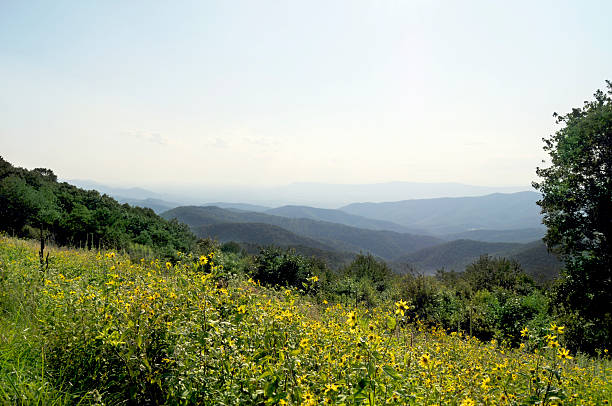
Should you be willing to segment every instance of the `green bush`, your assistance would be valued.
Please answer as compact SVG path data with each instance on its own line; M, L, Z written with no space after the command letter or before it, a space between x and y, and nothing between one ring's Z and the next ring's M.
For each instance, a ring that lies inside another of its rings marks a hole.
M239 243L233 241L229 241L221 245L221 251L225 253L232 253L237 254L241 252L242 248Z
M309 284L309 279L313 277L312 267L309 261L304 257L298 254L293 250L285 250L278 248L271 247L262 249L259 254L255 257L255 268L252 275L253 279L265 285L272 286L291 286L299 289Z

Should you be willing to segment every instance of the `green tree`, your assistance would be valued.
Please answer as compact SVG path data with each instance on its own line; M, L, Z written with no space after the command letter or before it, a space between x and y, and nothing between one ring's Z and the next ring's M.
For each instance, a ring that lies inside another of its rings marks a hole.
M381 292L389 288L393 276L393 272L385 262L377 260L372 254L358 254L351 264L347 265L341 272L345 275L355 278L356 280L365 279L370 281L376 291Z
M544 224L549 228L544 239L550 249L560 253L565 262L565 269L558 284L556 295L557 302L573 327L569 335L575 347L590 350L600 346L609 346L612 333L611 313L612 309L612 110L612 82L607 81L607 92L597 90L592 101L585 101L583 106L563 115L553 114L562 128L553 135L544 139L544 150L550 155L551 165L546 168L537 168L536 172L542 181L533 183L534 187L542 193L542 199L538 202L542 210Z
M307 258L295 253L295 251L290 249L283 249L275 247L262 248L260 252L255 258L255 268L252 277L263 284L270 285L291 286L297 288L302 288L313 275L311 265Z
M533 280L525 274L518 262L504 258L495 258L487 255L483 255L475 262L467 266L462 276L465 281L470 285L473 292L482 289L493 291L497 289L504 289L519 294L525 294L533 290L534 284Z
M174 220L166 220L158 216L150 209L122 205L107 195L101 195L95 191L86 191L65 183L59 183L52 170L44 168L27 169L15 167L0 156L0 231L5 231L19 236L40 238L42 254L46 238L52 238L56 244L84 246L91 248L136 249L133 253L139 256L145 252L169 258L175 257L177 251L186 252L193 250L196 239L187 226ZM154 251L144 250L139 246L145 245Z
M12 175L0 180L0 229L15 233L20 233L22 229L33 217L37 212L37 205L35 204L37 192L34 188L28 185L25 180L16 176Z

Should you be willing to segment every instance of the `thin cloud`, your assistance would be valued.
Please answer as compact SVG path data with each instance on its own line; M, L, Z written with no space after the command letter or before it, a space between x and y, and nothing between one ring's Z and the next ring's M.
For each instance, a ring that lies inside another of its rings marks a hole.
M130 133L123 133L122 135L137 139L145 142L164 146L170 144L167 138L157 133L133 132Z
M208 143L211 147L213 147L223 149L227 148L230 146L228 142L227 142L223 139L219 137L215 137L217 138L210 139Z
M249 144L266 148L271 147L276 147L281 144L278 139L274 137L264 136L244 136L242 138L243 142Z

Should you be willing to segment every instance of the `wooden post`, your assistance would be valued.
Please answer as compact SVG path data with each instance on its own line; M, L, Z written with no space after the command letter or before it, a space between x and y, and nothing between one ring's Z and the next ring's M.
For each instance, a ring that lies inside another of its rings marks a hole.
M45 240L44 235L43 226L41 223L40 228L40 250L39 254L40 268L41 273L44 269L44 263L45 265L44 256Z

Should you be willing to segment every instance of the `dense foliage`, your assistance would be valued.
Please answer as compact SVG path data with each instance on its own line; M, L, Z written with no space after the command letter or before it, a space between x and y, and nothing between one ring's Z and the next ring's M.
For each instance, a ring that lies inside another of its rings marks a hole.
M449 331L462 332L483 340L495 339L511 346L517 346L520 340L519 332L522 327L541 328L554 320L550 300L544 287L539 285L523 271L517 262L503 258L483 256L461 272L439 270L434 277L412 273L400 275L393 272L385 262L370 255L360 254L349 264L337 271L330 270L322 261L302 256L293 251L274 248L264 248L253 259L246 255L241 271L263 285L290 287L315 296L319 302L331 302L351 306L374 308L396 300L408 300L412 306L407 313L429 326L441 327ZM309 284L313 278L317 280L316 288Z
M588 350L610 344L612 337L612 82L607 81L607 92L597 91L592 101L586 101L582 107L574 109L566 115L555 115L562 128L553 135L544 139L546 152L550 154L551 166L547 168L538 168L537 174L543 179L533 185L544 194L539 204L544 215L543 221L548 228L545 241L550 248L561 253L566 266L557 288L557 301L570 327L569 335L576 345Z
M369 255L359 255L352 263L337 273L328 273L318 292L320 299L350 305L372 307L380 306L390 301L407 300L411 303L409 314L427 325L441 327L449 331L464 332L483 340L495 339L508 345L517 345L520 340L518 327L526 326L540 328L553 320L548 298L544 290L525 274L518 263L507 259L484 256L466 268L465 272L459 272L439 270L434 277L412 273L400 275L393 273L385 263Z
M15 167L0 157L0 229L14 235L51 239L60 245L115 248L137 253L141 255L145 252L163 256L174 256L175 251L187 251L192 248L195 238L186 226L175 221L168 221L156 215L152 210L120 204L112 198L94 191L86 191L65 183L57 182L57 178L51 170L40 168L29 170Z
M255 258L255 267L252 273L254 278L264 284L286 286L293 287L298 289L306 285L309 280L314 276L314 268L312 262L291 250L286 250L271 247L262 249L260 253Z
M181 254L176 263L153 260L133 261L114 252L56 250L51 253L51 266L41 275L38 270L36 246L11 238L0 237L0 403L15 404L258 404L298 405L333 404L438 404L459 405L492 404L601 405L612 398L611 363L607 356L597 359L578 356L565 349L563 325L525 326L519 323L515 327L522 343L518 349L508 349L495 340L484 342L461 333L448 333L438 328L429 328L416 318L410 296L366 309L362 305L331 303L318 296L301 295L294 289L268 289L240 275L240 269L249 269L236 254L219 252L198 256ZM376 278L385 274L380 265L370 273L367 268L377 265L365 256L356 265L366 269L346 271L344 277ZM320 281L312 277L306 284L317 285ZM482 300L487 303L493 300L485 294ZM486 267L483 261L474 272Z
M547 252L547 247L540 239L528 244L510 243L494 243L470 240L455 240L449 242L417 251L397 258L394 263L407 263L421 270L432 272L442 268L451 269L459 271L485 254L517 260L528 274L542 280L554 279L558 274L562 264L555 256Z

